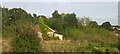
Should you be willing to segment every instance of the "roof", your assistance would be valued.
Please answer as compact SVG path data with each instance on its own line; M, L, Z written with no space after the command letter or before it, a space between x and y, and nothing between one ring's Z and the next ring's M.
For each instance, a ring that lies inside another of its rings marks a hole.
M40 32L40 30L39 25L36 25L32 27L32 30L36 31L35 32L35 33ZM48 26L44 24L49 30L49 31L54 32L55 32L53 29Z
M48 27L52 32L56 32L54 30L49 27Z
M55 32L54 30L45 24L42 24L47 27L50 31Z

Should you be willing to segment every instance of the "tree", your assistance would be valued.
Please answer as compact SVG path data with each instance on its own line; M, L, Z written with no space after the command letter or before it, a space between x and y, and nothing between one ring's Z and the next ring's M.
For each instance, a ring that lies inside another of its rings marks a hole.
M90 21L89 26L93 28L94 27L98 28L97 27L99 26L97 22L95 21Z
M64 18L64 27L74 27L75 28L76 27L78 22L76 16L76 14L74 13L70 13L72 14L66 14L66 16Z
M38 37L39 36L35 36L37 35L33 33L35 32L31 29L32 25L32 16L25 11L20 8L14 8L9 10L8 8L3 8L2 11L3 12L2 15L2 20L3 18L2 23L3 21L2 25L4 29L2 29L3 38L4 37L9 37L7 38L11 37L13 39L11 40L12 42L11 41L12 49L11 51L18 52L35 52L39 51L39 47L38 49L39 45L39 41L40 41Z
M90 19L88 17L84 17L80 19L82 20L80 21L83 26L88 26L90 22Z
M35 14L33 14L33 18L37 18L37 15Z
M59 11L55 10L52 15L52 19L50 20L54 21L52 23L51 29L52 28L58 31L62 31L63 30L62 25L63 25L62 21L63 23L62 16L57 12Z
M112 30L110 22L105 22L99 27L102 28L106 29L110 31Z
M45 28L43 24L44 24L44 19L40 16L38 19L38 24L41 32L43 33Z
M52 15L53 18L60 18L60 15L57 10L55 10Z

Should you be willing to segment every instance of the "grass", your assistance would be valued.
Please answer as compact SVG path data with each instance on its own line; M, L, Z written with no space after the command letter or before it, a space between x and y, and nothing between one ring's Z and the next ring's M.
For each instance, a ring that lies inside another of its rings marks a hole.
M11 52L12 51L12 47L11 43L12 39L10 38L3 38L2 41L2 52Z
M68 28L64 29L65 31L63 32L64 38L68 38L67 39L62 41L56 40L49 40L45 42L40 43L40 46L38 47L39 49L37 50L44 52L105 52L106 50L106 49L110 51L111 52L117 52L119 51L117 47L118 47L118 36L115 36L113 35L114 33L105 29L99 28L85 28L81 29L73 28ZM4 41L3 43L7 43L9 45L4 45L3 50L4 51L11 51L9 47L11 46L9 41L9 37L15 37L16 34L15 31L10 29L10 28L14 29L11 27L7 28L7 31L3 32L3 38L4 36L3 40L7 40L8 41ZM29 42L32 41L31 38L32 40L35 35L31 34L33 33L30 34L34 36L30 36L31 35L26 34L28 33L30 32L27 32L28 30L24 30L26 31L26 33L25 32L20 32L21 36L21 38L24 39L25 38L24 37L28 37L25 39L28 40L29 38L29 41L26 41L27 44L28 42L30 45L25 44L21 44L23 43L23 41L25 42L24 40L23 40L22 41L22 42L19 41L19 44L17 43L16 47L20 46L20 44L25 46L27 45L28 46L32 47L31 44L33 44ZM4 50L7 48L8 48L8 50ZM26 50L28 49L23 49ZM26 36L27 35L28 35L29 36ZM8 37L8 40L7 39ZM69 40L71 41L68 41Z
M66 41L46 41L48 43L42 42L42 47L44 52L94 52L94 51L99 51L99 52L106 52L106 49L108 49L110 52L119 52L118 48L113 46L109 46L109 44L107 45L106 44L103 44L103 45L99 43L94 43L93 45L92 43L87 43L87 44L83 42L82 42L82 44L74 43L74 42L66 42ZM61 42L63 42L61 43ZM103 46L104 45L104 46Z
M57 40L49 40L41 42L39 48L38 46L39 50L39 51L46 52L106 52L106 50L109 50L111 52L119 52L118 47L118 36L114 36L112 35L113 33L104 29L99 28L101 29L94 28L90 29L85 28L87 29L79 29L73 28L75 29L69 28L65 29L66 31L64 33L65 36L63 36L69 39L61 41ZM4 43L5 43L9 44L9 46L5 46L4 44L3 51L10 51L12 50L5 50L5 48L6 48L10 49L9 48L10 45L11 47L10 42L8 43L9 39L9 36L10 38L13 34L15 35L13 32L12 34L8 31L7 31L3 33L4 37L3 40L8 40L3 42ZM24 31L23 34L25 34Z
M74 28L67 28L66 27L65 32L63 32L64 37L65 37L69 39L74 39L75 40L80 38L81 39L83 38L81 37L85 34L78 29Z
M99 28L90 28L92 29L88 28L80 29L67 28L67 30L66 28L64 34L65 36L63 37L68 38L66 39L71 41L67 42L65 40L63 41L55 41L57 40L51 41L50 40L45 42L48 42L46 43L43 42L42 44L43 48L43 51L48 52L104 52L108 51L113 52L119 52L118 45L118 36L115 36L113 35L114 33L105 29ZM62 44L59 43L63 42L62 43Z

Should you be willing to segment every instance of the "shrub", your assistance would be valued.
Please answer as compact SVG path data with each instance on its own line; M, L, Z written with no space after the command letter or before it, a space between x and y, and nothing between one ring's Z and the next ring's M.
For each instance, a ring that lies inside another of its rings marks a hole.
M95 28L85 27L82 29L79 30L83 32L87 35L87 34L93 36L93 35L100 36L109 36L110 35L110 31L106 30L108 29L100 28Z
M76 40L82 38L83 34L80 30L79 32L79 29L75 28L66 28L64 34L66 38L70 38Z
M17 33L16 36L16 38L15 36L13 42L12 40L13 44L12 42L13 47L13 51L18 52L36 52L40 50L38 49L40 40L39 39L36 35L35 37L35 33L34 35L33 32L29 31L31 30L23 29L24 31L27 30L26 32L18 31L21 33Z

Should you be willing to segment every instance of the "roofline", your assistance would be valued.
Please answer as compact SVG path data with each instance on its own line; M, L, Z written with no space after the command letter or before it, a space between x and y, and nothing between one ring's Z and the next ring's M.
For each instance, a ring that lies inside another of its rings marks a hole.
M55 32L52 28L48 27L48 28L54 32Z
M55 30L54 30L45 24L44 25L52 31L55 32Z

